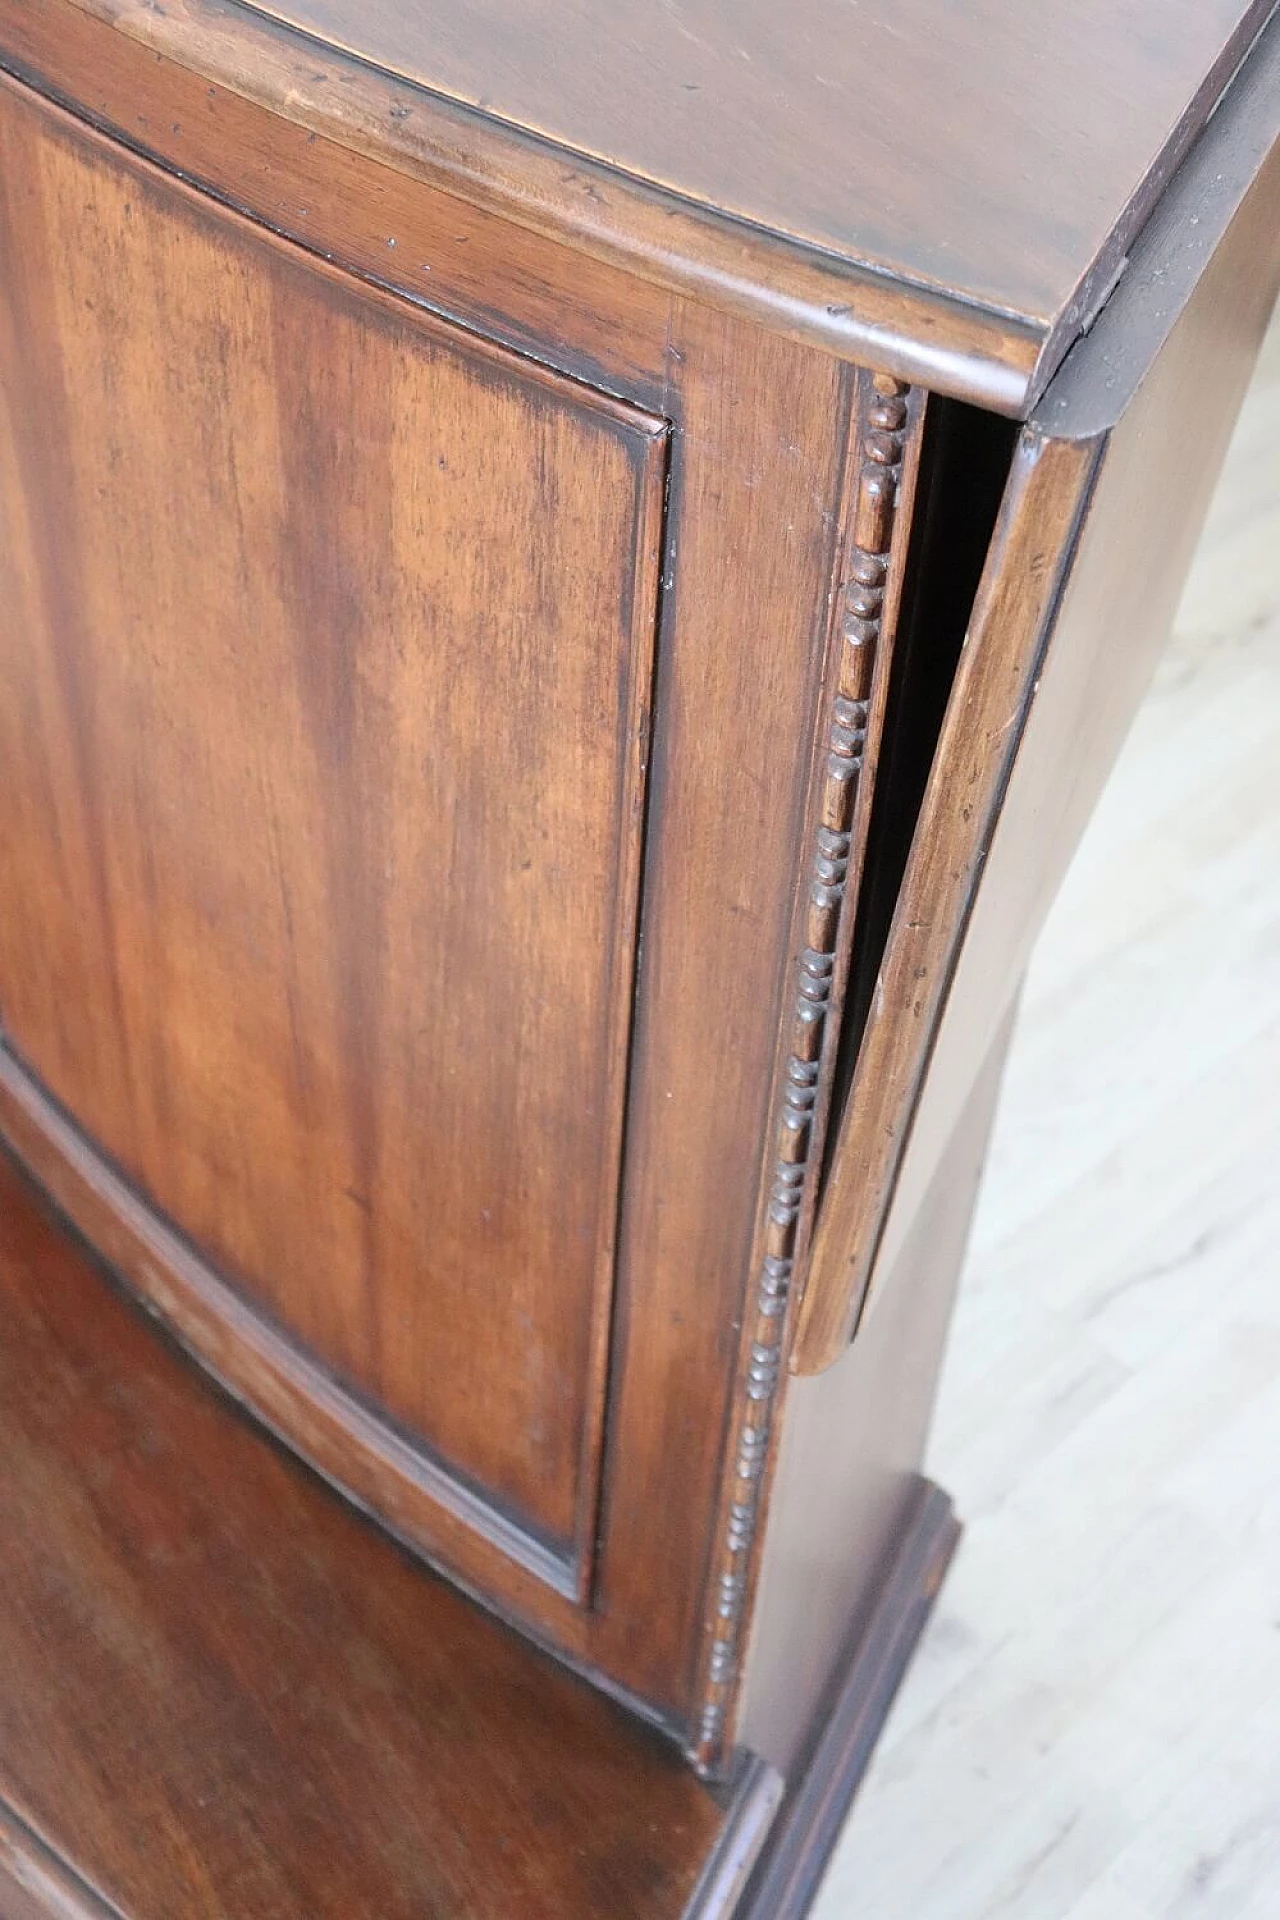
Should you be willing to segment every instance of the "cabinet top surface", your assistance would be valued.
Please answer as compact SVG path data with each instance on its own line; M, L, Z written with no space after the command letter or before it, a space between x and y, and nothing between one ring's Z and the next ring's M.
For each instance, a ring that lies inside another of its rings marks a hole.
M657 0L551 0L533 10L520 0L270 0L252 9L491 117L719 213L835 258L952 296L1045 335L1075 319L1109 275L1187 136L1204 120L1274 0L1060 0L1042 7L1015 0Z

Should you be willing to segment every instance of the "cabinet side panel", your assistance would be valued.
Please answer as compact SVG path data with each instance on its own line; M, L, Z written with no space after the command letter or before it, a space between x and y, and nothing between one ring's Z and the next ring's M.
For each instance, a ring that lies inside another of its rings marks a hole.
M6 83L0 98L3 152L0 484L5 522L0 676L0 1014L10 1049L115 1169L259 1313L393 1430L568 1565L592 1533L612 1273L665 455L663 423L440 327L218 212Z

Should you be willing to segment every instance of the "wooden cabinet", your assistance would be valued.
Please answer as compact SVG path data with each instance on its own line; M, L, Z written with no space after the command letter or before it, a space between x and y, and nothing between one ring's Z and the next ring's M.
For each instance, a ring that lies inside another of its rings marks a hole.
M24 207L6 372L17 428L5 515L30 514L37 539L13 553L4 597L28 644L6 656L2 758L10 807L1 967L6 1044L156 1221L152 1258L189 1335L251 1397L260 1376L282 1430L322 1424L329 1459L350 1448L359 1488L423 1545L440 1539L469 1567L469 1532L576 1599L590 1578L613 1273L667 442L665 423L351 284L11 94L1 105L6 175ZM160 1251L161 1221L185 1243Z
M0 1615L0 1912L262 1919L318 1913L769 1918L801 1914L956 1537L948 1505L919 1475L938 1362L1018 984L1032 940L1154 657L1280 274L1280 42L1265 5L1063 5L1033 28L1003 0L962 23L928 0L838 26L825 0L689 25L669 10L607 34L597 5L556 6L533 34L519 9L187 0L0 0L0 1130L63 1224L13 1170L0 1181L0 1420L14 1474L0 1520L13 1573ZM135 1319L70 1236L73 1230L288 1455ZM949 120L932 107L943 72L964 77Z

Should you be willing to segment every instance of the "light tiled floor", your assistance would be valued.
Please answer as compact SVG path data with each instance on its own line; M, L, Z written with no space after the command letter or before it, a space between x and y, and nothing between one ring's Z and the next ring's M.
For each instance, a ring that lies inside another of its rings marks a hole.
M960 1555L813 1914L820 1920L1280 1920L1280 326L1265 348L1168 653L1039 948L1028 984L947 1366L930 1463L968 1523Z

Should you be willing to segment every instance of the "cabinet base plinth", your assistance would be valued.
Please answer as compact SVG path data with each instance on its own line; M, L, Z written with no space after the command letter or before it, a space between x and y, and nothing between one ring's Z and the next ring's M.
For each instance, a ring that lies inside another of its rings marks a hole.
M799 1769L771 1829L768 1846L734 1914L734 1920L802 1920L815 1897L830 1856L949 1565L961 1531L948 1496L931 1483L924 1481L875 1605L855 1637L840 1682L810 1742L808 1759Z

